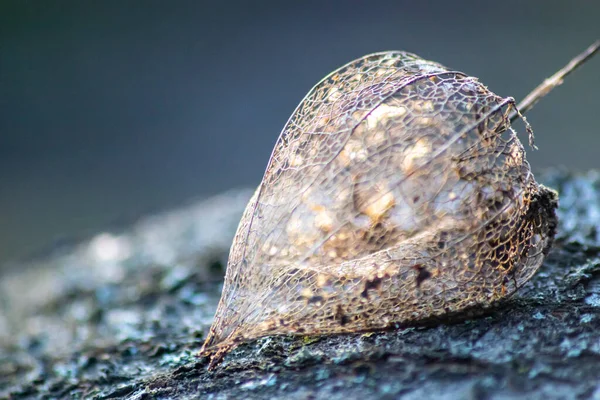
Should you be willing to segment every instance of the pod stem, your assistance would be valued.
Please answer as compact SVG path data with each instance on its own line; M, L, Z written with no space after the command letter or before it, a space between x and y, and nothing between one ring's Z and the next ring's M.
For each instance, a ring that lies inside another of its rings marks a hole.
M600 48L600 40L597 40L583 52L574 58L566 65L549 78L546 79L523 99L517 106L516 110L513 109L509 117L511 122L514 122L518 117L527 112L543 97L556 87L562 84L564 78L593 56Z

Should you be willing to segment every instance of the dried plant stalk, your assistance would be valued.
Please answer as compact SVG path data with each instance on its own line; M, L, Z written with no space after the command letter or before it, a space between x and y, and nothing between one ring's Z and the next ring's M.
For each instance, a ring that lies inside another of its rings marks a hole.
M537 183L525 158L525 151L511 125L511 112L518 113L513 99L496 96L474 78L406 52L384 52L365 56L336 70L317 84L297 107L277 141L263 179L244 212L232 246L222 295L215 319L200 354L213 354L213 366L225 353L242 342L273 334L332 334L378 330L486 307L512 294L536 272L550 248L555 233L557 194Z

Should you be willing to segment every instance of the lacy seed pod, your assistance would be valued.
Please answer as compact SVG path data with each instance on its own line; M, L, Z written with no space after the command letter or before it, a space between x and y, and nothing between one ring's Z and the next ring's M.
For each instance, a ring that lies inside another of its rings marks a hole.
M378 330L458 313L468 309L486 307L510 295L528 281L541 264L550 247L555 234L557 195L534 180L522 145L511 125L510 113L517 112L514 100L497 96L474 78L406 52L383 52L362 57L331 73L313 88L295 110L278 139L262 181L246 208L233 241L221 300L201 354L218 353L216 359L241 342L272 334L331 334Z

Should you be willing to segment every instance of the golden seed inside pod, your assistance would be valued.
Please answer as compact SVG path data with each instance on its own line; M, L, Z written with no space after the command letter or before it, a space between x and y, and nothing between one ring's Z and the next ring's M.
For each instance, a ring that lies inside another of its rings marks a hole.
M332 216L330 212L329 212L322 208L315 216L314 223L316 227L324 232L329 232L333 229L333 225L334 221Z
M330 121L330 117L328 116L324 116L326 117L322 117L319 122L321 126L327 126L327 123L328 125Z
M376 108L367 116L366 121L368 127L375 127L379 123L387 119L403 117L407 111L405 107L401 106L391 106L387 104L381 104Z
M387 192L377 198L373 201L369 201L366 207L363 211L364 214L370 217L373 222L379 221L389 209L393 207L395 203L395 197L391 192Z
M342 165L347 166L354 162L361 162L366 160L368 156L368 152L361 141L356 139L350 139L339 154L338 158L342 164Z
M434 119L431 117L421 116L417 116L419 117L414 118L413 123L417 125L424 126L422 127L433 126L434 124Z
M381 129L376 131L371 135L367 139L369 146L374 147L380 146L382 144L386 141L386 136L387 132L383 129Z
M406 149L406 154L402 162L401 167L405 174L412 173L416 165L417 160L426 156L431 152L431 145L430 141L424 138L421 138L412 146Z
M322 274L318 274L316 279L316 283L318 287L323 287L327 285L329 280L329 279L326 275Z
M416 113L421 113L432 112L434 109L434 103L430 100L418 100L411 103L412 107Z

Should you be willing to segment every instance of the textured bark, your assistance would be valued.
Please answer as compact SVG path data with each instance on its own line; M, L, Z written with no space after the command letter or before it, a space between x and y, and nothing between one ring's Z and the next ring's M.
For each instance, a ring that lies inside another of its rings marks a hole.
M211 322L219 298L228 247L250 191L238 191L143 220L126 231L99 235L82 243L6 270L0 278L0 398L137 398L272 398L291 399L320 398L337 399L360 398L524 398L565 399L600 397L600 176L595 171L577 177L561 171L543 175L541 181L560 192L559 229L554 248L536 276L511 298L481 316L377 333L321 337L268 337L239 347L230 353L215 371L206 372L207 360L196 356Z

